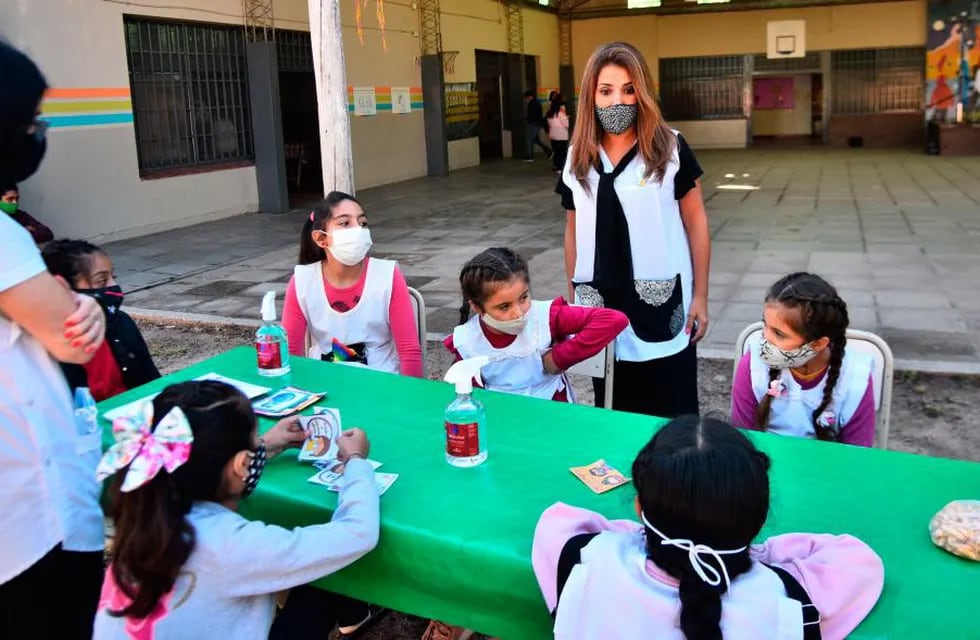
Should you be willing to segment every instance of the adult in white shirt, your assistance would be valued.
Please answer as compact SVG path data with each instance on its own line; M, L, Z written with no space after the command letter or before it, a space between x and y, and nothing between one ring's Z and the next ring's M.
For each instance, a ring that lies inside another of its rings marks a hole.
M710 239L699 179L703 172L683 138L665 123L652 94L653 80L646 62L635 47L619 42L600 46L588 60L581 85L579 114L567 161L556 189L568 214L565 235L565 260L570 292L579 304L610 307L626 314L631 323L617 339L613 409L669 417L698 412L696 343L705 335L708 323L707 304L710 251ZM604 380L598 379L595 397L603 398Z
M8 216L0 216L0 235L5 241L0 256L0 550L0 633L5 638L90 638L101 583L104 530L95 470L101 452L98 434L82 434L75 422L72 400L57 361L83 364L91 359L103 338L105 321L95 298L74 294L50 275L29 233ZM0 42L0 65L4 78L4 92L0 102L0 184L22 182L35 171L45 151L45 123L36 121L37 108L47 83L33 62L21 53Z

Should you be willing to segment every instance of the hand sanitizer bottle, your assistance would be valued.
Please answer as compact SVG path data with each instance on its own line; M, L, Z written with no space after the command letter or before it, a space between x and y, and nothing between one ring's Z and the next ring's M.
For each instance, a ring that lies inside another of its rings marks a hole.
M444 415L444 423L446 434L446 460L450 465L458 467L472 467L482 464L488 457L486 434L486 415L482 403L472 397L472 380L480 375L480 369L489 362L489 358L482 356L460 361L451 366L445 377L446 381L455 384L456 398L446 409Z
M276 321L275 292L270 290L263 298L261 309L263 324L256 332L255 341L259 374L263 376L283 376L290 372L288 344L287 334L283 326Z

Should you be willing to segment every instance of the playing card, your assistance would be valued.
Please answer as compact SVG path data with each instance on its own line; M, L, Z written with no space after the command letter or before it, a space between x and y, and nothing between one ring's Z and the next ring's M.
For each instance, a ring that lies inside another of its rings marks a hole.
M293 413L299 412L323 398L327 394L309 392L291 386L287 386L257 401L252 405L256 414L272 417L284 417Z
M629 479L625 477L622 473L608 465L602 458L594 463L585 466L575 467L571 467L570 471L595 493L603 493L610 490L627 483Z
M339 410L331 408L323 408L311 416L299 416L299 422L307 433L307 438L300 451L298 457L301 461L320 460L331 460L336 459L338 452L337 439L342 433L342 424Z
M324 486L331 491L339 492L344 485L345 480L343 475L335 473L328 469L324 469L307 480L312 483ZM375 473L375 481L379 496L384 494L399 476L399 474L389 473ZM376 463L369 461L373 467Z

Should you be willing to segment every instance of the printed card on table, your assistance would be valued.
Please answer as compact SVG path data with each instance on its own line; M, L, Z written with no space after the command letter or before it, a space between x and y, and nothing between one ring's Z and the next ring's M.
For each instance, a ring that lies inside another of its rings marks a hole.
M594 492L600 494L630 482L622 473L608 465L605 460L601 459L591 464L578 467L571 467L570 471Z
M341 418L339 410L331 408L319 408L313 416L301 416L299 420L302 427L307 433L307 438L300 451L298 457L300 461L327 461L336 459L338 452L337 440L343 432Z
M324 469L307 480L311 483L325 486L329 491L339 492L344 485L345 480L343 475L338 474L329 469ZM375 481L379 496L384 494L397 479L400 474L390 473L379 473L375 472ZM372 461L369 461L375 469L380 464Z
M278 418L284 417L303 410L323 398L327 394L310 392L291 386L286 386L254 403L253 408L257 414L269 417Z

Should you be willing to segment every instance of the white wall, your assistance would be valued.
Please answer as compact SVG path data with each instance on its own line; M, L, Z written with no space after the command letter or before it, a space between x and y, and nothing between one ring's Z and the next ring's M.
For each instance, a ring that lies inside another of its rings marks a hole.
M747 144L747 121L742 119L726 120L686 121L673 121L668 124L680 132L692 148L745 148Z
M132 123L101 128L49 129L47 155L39 173L22 185L22 198L25 208L40 217L58 236L97 237L132 234L135 230L165 228L256 209L257 195L254 168L247 167L158 180L140 180L134 132ZM129 88L122 19L125 6L95 0L27 2L0 2L0 35L29 54L38 63L53 88ZM223 10L242 7L236 0L212 2ZM225 20L196 13L197 19ZM159 11L145 9L147 14L162 15Z
M450 171L480 165L480 153L479 138L466 138L459 140L453 140L448 142L448 162Z
M22 185L23 206L50 226L58 236L86 237L101 240L133 236L258 209L258 199L254 166L247 166L172 177L140 178L133 123L99 127L50 128L47 157L37 175ZM178 3L161 0L145 0L132 4L94 0L0 0L0 37L29 53L43 70L52 89L109 88L129 90L129 80L123 24L123 14L237 25L242 25L242 0L200 0ZM364 10L365 42L360 44L354 23L353 2L341 2L348 85L384 87L397 86L418 87L421 83L415 60L418 53L417 13L410 5L386 3L387 52L383 49L373 3ZM362 188L425 175L425 145L421 110L405 116L380 110L377 116L353 118L352 131L356 186ZM274 0L276 28L308 30L307 0Z

